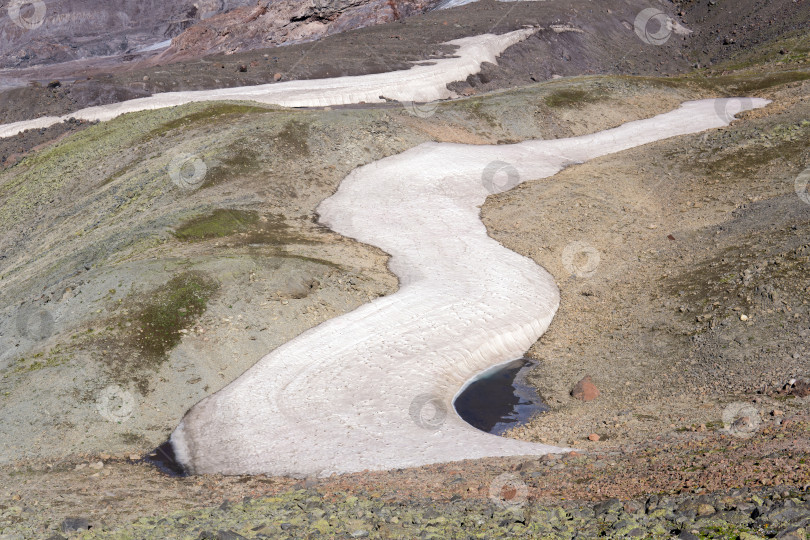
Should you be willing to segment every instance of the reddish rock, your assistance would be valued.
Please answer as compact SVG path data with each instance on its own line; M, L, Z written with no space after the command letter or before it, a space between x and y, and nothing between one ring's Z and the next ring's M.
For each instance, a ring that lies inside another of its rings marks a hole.
M191 26L172 40L171 46L160 55L160 61L165 62L206 54L223 53L230 54L239 51L313 41L334 33L395 21L413 15L423 13L436 6L440 0L344 0L339 2L288 0L261 0L211 17Z
M600 436L598 434L594 433L593 433L588 436L588 440L592 441L593 442L597 442L600 440Z
M578 382L576 384L571 391L571 396L582 401L590 401L597 398L599 395L599 390L592 381L591 376L587 375Z
M277 82L281 80L282 78L282 74L280 73L275 73L273 77L273 80Z

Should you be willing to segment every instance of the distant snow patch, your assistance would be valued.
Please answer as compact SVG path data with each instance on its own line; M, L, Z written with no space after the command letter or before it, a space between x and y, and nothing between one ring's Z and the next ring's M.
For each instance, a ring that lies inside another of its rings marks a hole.
M434 9L447 9L461 6L479 1L477 0L445 0L439 3ZM503 2L516 2L539 1L547 1L545 0L497 0Z
M137 53L149 52L163 49L168 48L171 44L171 39L167 40L137 48L134 52Z
M86 108L60 117L50 116L0 126L0 138L15 135L23 130L41 128L56 124L73 117L77 119L106 121L127 113L176 106L194 102L225 100L243 100L288 107L316 107L364 103L379 103L384 101L380 96L396 101L425 103L457 96L446 87L449 83L464 80L469 76L479 72L482 62L497 63L497 57L507 48L525 39L536 32L537 28L525 28L500 35L487 34L448 41L448 45L455 45L459 48L452 57L437 59L429 65L419 62L409 69L392 72L311 80L298 80L252 86L196 91L167 92L117 103Z

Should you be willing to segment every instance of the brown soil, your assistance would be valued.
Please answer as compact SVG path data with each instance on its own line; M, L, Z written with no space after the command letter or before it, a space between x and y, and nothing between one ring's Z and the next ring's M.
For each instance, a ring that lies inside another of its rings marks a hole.
M338 500L352 495L408 504L415 501L488 500L491 482L505 472L515 472L526 485L529 503L552 504L568 501L597 501L614 498L626 500L654 494L709 493L741 487L770 486L804 488L810 483L810 469L799 464L810 458L809 417L793 416L766 423L751 439L704 433L674 433L634 446L604 444L592 451L537 459L515 458L489 459L435 465L412 469L359 473L308 480L262 476L244 477L206 476L170 479L149 464L131 460L124 456L91 455L46 463L23 463L0 469L0 496L12 504L36 509L36 517L31 519L44 534L67 517L82 515L92 524L114 529L145 517L160 517L177 510L207 507L226 507L228 503L306 488Z

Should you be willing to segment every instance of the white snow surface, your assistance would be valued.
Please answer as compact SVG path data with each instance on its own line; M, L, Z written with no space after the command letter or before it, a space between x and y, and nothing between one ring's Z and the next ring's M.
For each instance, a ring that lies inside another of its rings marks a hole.
M384 102L381 97L404 102L428 102L457 96L445 86L450 83L462 80L479 71L483 62L497 63L497 56L510 46L523 40L535 32L537 28L526 28L500 35L488 34L463 38L447 42L459 46L453 57L432 60L430 65L414 65L410 69L384 73L323 79L290 81L251 86L211 90L168 92L112 104L89 107L60 117L52 116L0 125L0 138L14 135L27 129L37 129L50 126L72 117L77 119L106 121L126 113L181 105L192 102L220 100L246 100L289 107L311 107Z
M479 0L445 0L439 3L434 9L436 10L453 8L477 2ZM538 1L546 1L544 0L497 0L503 2L515 2Z
M568 449L504 438L478 431L458 418L451 401L465 382L489 367L520 357L546 331L559 305L559 292L551 276L531 260L508 250L489 237L480 219L480 207L490 193L508 189L522 181L550 177L566 166L662 139L728 125L732 112L765 106L766 100L745 98L687 102L674 111L587 136L565 139L492 146L428 143L357 169L346 177L335 194L318 207L321 222L341 234L381 248L392 256L389 266L402 283L397 293L375 300L350 313L321 324L271 352L231 384L192 407L170 438L178 458L192 473L315 475L407 467L490 456L539 455ZM440 426L430 426L430 404L419 414L420 405L429 401L447 414Z
M149 52L163 49L168 48L171 44L171 39L166 40L137 48L134 52L138 53Z

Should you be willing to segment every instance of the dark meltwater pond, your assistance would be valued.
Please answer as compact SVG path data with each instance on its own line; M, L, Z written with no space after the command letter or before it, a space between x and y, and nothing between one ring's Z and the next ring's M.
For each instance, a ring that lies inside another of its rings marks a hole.
M542 402L535 389L527 383L526 376L537 363L529 359L522 358L483 373L463 390L454 401L455 410L463 420L480 430L497 435L501 435L511 428L525 424L536 414L547 411L548 407Z
M145 461L152 464L162 472L173 477L182 477L187 475L182 465L177 461L173 446L170 441L166 441L152 452L146 456Z

